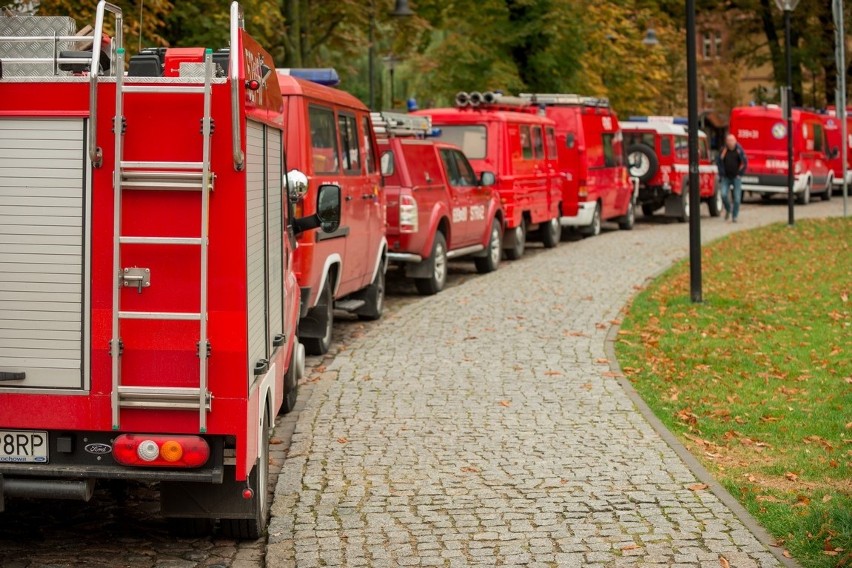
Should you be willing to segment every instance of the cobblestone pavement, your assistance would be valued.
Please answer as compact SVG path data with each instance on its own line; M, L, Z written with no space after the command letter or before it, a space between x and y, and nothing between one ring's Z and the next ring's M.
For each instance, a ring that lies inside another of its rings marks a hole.
M4 568L50 568L85 566L158 568L294 566L347 564L357 566L505 564L584 565L683 560L693 566L699 557L718 567L703 547L736 548L743 556L725 554L732 566L747 566L753 558L771 565L772 559L712 496L683 489L694 479L633 410L602 362L605 329L640 282L686 252L686 225L642 220L633 233L607 232L599 238L564 244L553 252L534 247L522 261L504 264L496 274L479 278L468 263L452 263L449 289L436 297L420 298L409 283L390 276L386 319L371 324L345 319L335 328L335 346L326 358L310 358L296 412L278 418L271 458L271 475L278 478L269 541L239 542L219 538L175 539L159 516L156 486L132 483L126 486L101 484L90 503L9 500L0 518L0 565ZM780 205L745 207L738 227L705 218L704 233L707 238L787 217ZM799 216L838 214L838 200L796 209Z
M711 491L689 489L698 480L633 405L610 369L605 353L605 337L627 301L648 278L687 253L687 225L661 222L630 232L611 232L502 266L499 271L401 309L340 352L321 375L299 417L277 486L266 559L268 566L586 566L720 566L720 556L736 567L779 565L776 558ZM786 209L780 204L745 207L739 225L707 218L702 230L705 240L786 217ZM798 208L798 217L840 213L838 201Z

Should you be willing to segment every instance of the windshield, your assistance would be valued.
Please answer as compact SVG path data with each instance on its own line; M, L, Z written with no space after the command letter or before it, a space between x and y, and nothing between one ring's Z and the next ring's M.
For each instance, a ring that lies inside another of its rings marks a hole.
M486 127L478 125L455 125L451 126L443 125L438 126L439 134L435 137L444 142L455 145L461 148L469 159L484 159L487 154L487 140Z

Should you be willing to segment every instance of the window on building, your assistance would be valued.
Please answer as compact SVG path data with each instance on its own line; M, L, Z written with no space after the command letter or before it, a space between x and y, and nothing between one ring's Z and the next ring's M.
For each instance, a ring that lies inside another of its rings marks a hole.
M704 59L710 59L712 56L712 50L713 46L711 33L708 31L703 32L702 50L702 54Z
M715 31L715 54L716 58L720 58L722 55L723 48L722 35L720 31Z

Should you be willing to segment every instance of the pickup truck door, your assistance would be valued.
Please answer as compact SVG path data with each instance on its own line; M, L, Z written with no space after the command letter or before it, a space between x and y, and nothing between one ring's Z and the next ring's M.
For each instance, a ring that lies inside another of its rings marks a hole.
M476 184L475 175L466 160L462 162L458 159L457 154L461 154L459 151L447 148L441 148L440 153L446 176L449 189L452 227L451 238L448 247L451 251L471 244L471 233L469 217L469 210L472 190ZM467 167L460 170L460 164Z

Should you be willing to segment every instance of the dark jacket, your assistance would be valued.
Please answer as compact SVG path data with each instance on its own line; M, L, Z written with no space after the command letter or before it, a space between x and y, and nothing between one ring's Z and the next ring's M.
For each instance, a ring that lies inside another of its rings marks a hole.
M739 156L740 162L740 168L738 173L738 177L744 175L748 166L748 161L743 148L739 143L737 143L735 149ZM724 146L716 158L716 163L718 171L718 174L720 178L725 176L724 155L728 150L727 146Z

